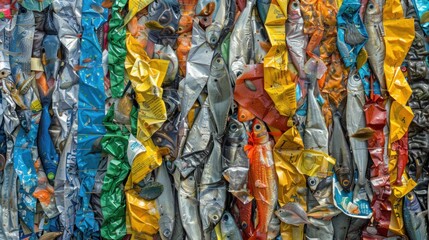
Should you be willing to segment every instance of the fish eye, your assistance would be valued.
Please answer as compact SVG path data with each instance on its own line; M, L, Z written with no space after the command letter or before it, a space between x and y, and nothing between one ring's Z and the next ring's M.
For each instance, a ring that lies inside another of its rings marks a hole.
M159 19L159 21L161 24L165 24L168 23L168 19L169 21L168 16L163 15L163 17L162 15Z
M255 126L255 130L260 130L261 129L261 125L260 124L256 124Z
M308 182L310 186L314 186L318 183L317 182L313 177L311 180L310 178Z
M356 73L353 77L353 78L355 81L359 81L360 79L359 75L357 74Z
M229 220L229 216L228 215L224 215L223 217L223 221L225 221L225 222Z
M346 179L347 180L343 180L342 183L344 186L348 186L350 183L350 181Z
M408 195L407 193L407 199L412 200L413 200L414 196L413 195L409 193Z
M246 222L242 222L242 224L241 225L243 229L246 229L248 225L247 224Z
M235 124L231 124L230 126L230 130L232 131L236 131L238 128L239 127ZM244 119L244 116L243 117Z
M374 4L370 3L368 6L369 9L372 10L374 9Z
M299 3L296 1L295 0L292 4L292 6L294 9L298 9L299 7Z

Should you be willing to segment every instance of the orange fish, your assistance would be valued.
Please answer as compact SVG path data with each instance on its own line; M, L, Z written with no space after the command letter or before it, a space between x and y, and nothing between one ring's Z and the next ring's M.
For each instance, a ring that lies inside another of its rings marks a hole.
M185 76L186 74L186 63L188 54L191 48L191 45L192 35L188 33L184 33L180 35L179 36L177 40L178 46L176 50L176 53L178 58L180 74L181 76Z
M238 105L238 119L240 122L244 122L252 120L255 118L255 115L240 105Z
M274 213L274 209L277 201L277 183L276 174L272 151L272 146L266 126L262 121L256 118L253 122L252 127L252 131L249 135L249 144L245 146L250 163L249 176L249 183L251 191L256 201L258 224L251 239L267 239L268 229L271 219Z
M184 15L186 16L181 16L180 20L179 21L179 25L177 33L180 34L190 32L192 31L193 21L193 17L189 15Z
M181 10L181 17L179 21L179 25L177 33L180 34L186 33L192 31L193 19L193 18L195 14L195 7L198 1L199 0L181 0L177 1L179 2Z

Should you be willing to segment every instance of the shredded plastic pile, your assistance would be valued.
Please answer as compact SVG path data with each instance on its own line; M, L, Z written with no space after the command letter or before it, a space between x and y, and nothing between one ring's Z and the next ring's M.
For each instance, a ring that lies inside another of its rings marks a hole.
M0 0L0 240L65 239L173 239L177 240L304 239L408 239L415 240L428 239L429 131L429 0L53 0Z

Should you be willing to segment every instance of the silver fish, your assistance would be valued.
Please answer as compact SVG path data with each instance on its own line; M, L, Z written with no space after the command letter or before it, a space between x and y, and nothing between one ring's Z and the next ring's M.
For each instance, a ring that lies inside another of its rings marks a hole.
M239 17L232 32L230 37L229 60L229 69L231 72L234 82L244 71L245 64L249 64L251 59L253 59L253 41L251 19L251 14L253 7L255 3L255 0L248 0L245 8Z
M232 103L232 89L228 74L227 66L226 66L225 62L220 53L214 55L211 65L211 70L207 85L208 97L210 108L214 121L216 129L215 131L218 136L222 136L225 130L226 125L228 116L228 113Z
M216 7L215 16L211 25L206 28L206 41L214 48L218 42L221 36L222 31L225 26L227 19L227 14L229 9L230 1L224 0L218 0L216 4Z
M156 181L162 184L164 189L162 193L156 200L157 208L160 214L159 224L160 230L159 230L161 238L163 240L167 239L171 239L173 231L175 218L175 206L171 203L175 201L174 200L173 190L171 182L166 168L165 163L164 163L158 168L156 176Z
M208 99L207 98L203 105L196 118L192 127L187 136L184 148L181 157L175 160L174 163L180 172L183 177L187 177L194 169L205 163L210 152L211 151L212 141L211 129L212 121L210 114ZM180 129L179 132L180 135Z
M323 152L328 153L328 131L321 110L321 108L316 99L315 94L315 89L319 87L314 85L316 85L315 75L313 81L310 85L309 89L309 93L307 96L307 100L308 106L306 122L305 131L303 140L305 149L312 149Z
M244 147L247 143L247 136L246 129L243 123L240 122L234 118L230 118L227 128L226 134L222 150L222 155L225 162L226 168L223 173L224 178L229 182L228 188L229 192L245 204L250 202L253 198L248 191L247 186L249 166L249 160L244 150Z
M384 77L384 67L385 47L383 38L384 36L384 30L382 20L383 11L383 7L385 3L385 0L369 0L367 6L365 13L365 19L364 21L366 29L368 33L368 40L366 44L365 43L365 48L368 54L368 60L371 67L375 75L379 81L382 92L382 94L385 94L386 88L386 83Z
M365 101L365 95L362 81L355 69L352 69L349 74L347 86L347 94L346 117L347 132L349 137L350 142L350 146L352 153L355 165L358 170L358 180L354 188L354 198L356 198L361 188L364 187L367 181L365 175L367 168L368 159L367 146L367 142L356 139L351 136L357 131L362 128L366 127L365 114L363 108Z
M351 188L353 184L354 178L354 170L353 163L349 147L342 128L340 118L340 114L337 112L333 114L333 126L331 139L329 147L330 155L336 159L336 163L334 167L335 174L336 174L340 184L343 189L348 192Z
M206 164L204 165L204 169L203 171L199 189L200 214L204 233L206 239L214 227L220 220L222 216L223 212L225 208L226 194L226 185L222 177L221 143L215 139L213 149Z
M290 202L284 205L276 211L275 210L275 215L284 223L298 226L302 224L311 224L307 216L307 214L300 204L295 202Z
M306 62L306 50L308 42L308 38L306 34L304 34L304 21L302 17L300 8L300 4L299 0L294 0L289 2L288 11L288 18L286 22L286 41L291 59L294 65L298 71L299 77L302 80L306 79L306 74L304 70L304 66ZM301 84L301 88L305 85Z
M181 180L178 198L180 214L183 226L187 235L187 239L192 240L202 240L202 229L198 203L197 196L196 170L193 174L189 175L186 179Z
M205 33L203 29L202 29L196 21L193 25L192 38L192 44L188 56L186 68L187 70L185 79L182 80L179 85L179 93L181 101L181 119L185 119L193 105L200 95L202 91L206 85L210 74L211 66L211 62L206 60L213 58L214 51L208 44L205 40Z
M268 38L263 24L258 14L257 8L253 8L252 13L251 19L251 23L253 35L253 40L254 54L253 59L255 63L262 63L269 49Z
M277 236L279 236L280 232L281 221L280 220L274 213L271 218L270 223L268 227L268 231L267 238L270 239L276 239Z
M177 55L170 45L155 44L154 51L154 58L159 59L169 60L170 61L167 72L167 75L163 83L163 85L168 85L172 83L175 79L177 75L179 68L179 64Z
M425 217L419 202L414 192L412 191L406 195L404 199L403 210L403 216L406 230L408 237L412 240L424 239L428 239L428 237L426 217Z
M230 240L228 239L241 240L242 238L241 233L234 220L233 216L227 211L226 210L220 222L221 226L220 225L221 231L221 239Z

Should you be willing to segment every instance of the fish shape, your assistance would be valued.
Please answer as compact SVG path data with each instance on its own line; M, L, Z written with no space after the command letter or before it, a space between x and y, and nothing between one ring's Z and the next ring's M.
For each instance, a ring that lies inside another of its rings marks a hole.
M341 186L346 192L350 191L353 185L354 179L354 171L353 162L349 146L345 137L345 134L341 125L340 114L336 112L333 117L333 127L331 139L329 149L330 151L330 155L336 159L336 163L334 166L334 171L338 179Z
M208 99L206 99L199 112L192 127L187 136L183 149L183 153L181 153L180 158L175 161L174 163L182 175L183 177L187 177L194 169L199 167L205 163L213 145L213 140L211 132L212 128L212 121L209 108ZM180 135L180 128L179 133Z
M222 155L225 162L226 168L223 173L224 178L229 182L228 188L229 192L245 204L249 202L253 199L249 193L247 188L249 165L249 160L246 154L245 155L244 147L247 143L247 137L245 125L234 118L230 118L229 122L227 126L226 134L224 140L222 150Z
M229 60L229 69L231 73L232 77L234 81L242 74L243 74L245 65L250 63L250 60L253 59L253 40L251 19L251 15L255 0L248 0L245 8L238 18L236 22L233 30L230 37Z
M294 0L289 2L288 9L288 18L286 22L286 42L291 59L294 65L298 72L299 80L301 89L305 89L304 81L306 78L306 74L304 68L306 61L306 49L308 42L308 38L306 34L304 34L304 21L301 14L300 4L299 0Z
M299 203L293 202L289 202L275 212L276 216L284 223L293 225L298 226L302 224L311 224L311 223L308 218L306 212Z
M321 110L321 108L315 97L317 85L316 84L316 77L313 75L311 83L309 89L309 94L307 94L307 115L305 127L305 131L303 139L305 149L311 149L328 153L328 132Z
M250 176L249 183L251 190L256 202L258 217L258 223L255 229L254 236L250 239L266 239L268 234L268 230L272 216L273 216L275 207L277 202L277 179L272 152L272 144L270 141L267 129L264 123L258 119L254 119L252 125L252 130L250 134L249 143L245 148L250 160L250 167L249 172Z
M231 1L222 0L218 0L216 4L216 8L215 17L214 17L212 22L206 29L206 35L205 33L206 40L212 47L213 48L216 46L221 36L223 28L224 28L228 19L227 19L229 8L232 3Z
M354 190L354 197L358 197L357 196L361 188L365 186L367 180L365 176L367 168L368 160L368 155L367 148L368 146L366 141L361 141L357 139L352 137L358 130L366 127L365 113L364 112L363 107L365 104L365 95L362 81L356 70L352 69L349 74L349 77L347 85L347 94L346 117L347 132L349 136L350 146L352 153L354 162L356 167L358 171L358 180L355 185Z
M216 129L215 133L219 136L222 136L225 130L226 125L228 116L228 113L232 103L232 87L230 81L226 64L220 53L214 55L211 65L210 75L207 84L208 98L210 109L212 114Z
M253 55L253 59L254 63L262 63L266 55L270 48L270 47L267 34L263 24L259 16L256 8L253 8L251 15L251 24L253 36L253 51L254 51Z
M211 65L211 61L206 61L206 59L213 59L214 54L214 50L205 42L205 38L197 37L204 35L204 30L197 24L199 23L194 22L192 37L192 46L190 50L187 58L186 77L180 82L179 89L179 94L181 98L181 106L182 118L188 115L189 112L193 105L200 95L207 83L208 79L210 75ZM181 61L180 57L178 61Z
M207 161L204 166L200 183L199 184L199 191L200 213L203 228L204 236L208 236L221 219L225 207L226 195L226 185L222 177L222 158L221 143L216 139L211 153Z
M355 138L364 141L369 139L373 137L375 133L375 130L370 127L366 127L359 129L350 137Z
M382 20L384 0L369 0L366 8L364 21L365 25L368 35L368 40L365 45L365 48L368 54L368 61L375 75L380 83L380 86L382 90L382 94L385 94L387 90L386 83L384 76L384 66L385 50L386 52L384 41L384 30Z
M422 209L414 192L412 191L406 195L404 199L403 210L403 215L405 226L406 231L408 236L411 240L424 239L428 239L427 224L427 220L423 213L422 214Z
M230 239L239 240L243 239L241 235L240 231L236 224L232 215L227 211L226 210L220 222L221 235L222 239Z
M175 220L175 205L171 204L174 199L173 190L170 178L166 168L165 163L164 163L158 168L156 176L156 181L162 184L163 188L163 192L156 200L157 209L160 214L159 224L160 228L159 232L160 232L161 239L165 240L167 239L171 239L172 237Z
M190 175L186 178L181 180L178 195L179 209L183 227L186 233L187 239L194 240L198 240L202 239L202 229L197 197L197 181L195 177L198 174L194 174Z

